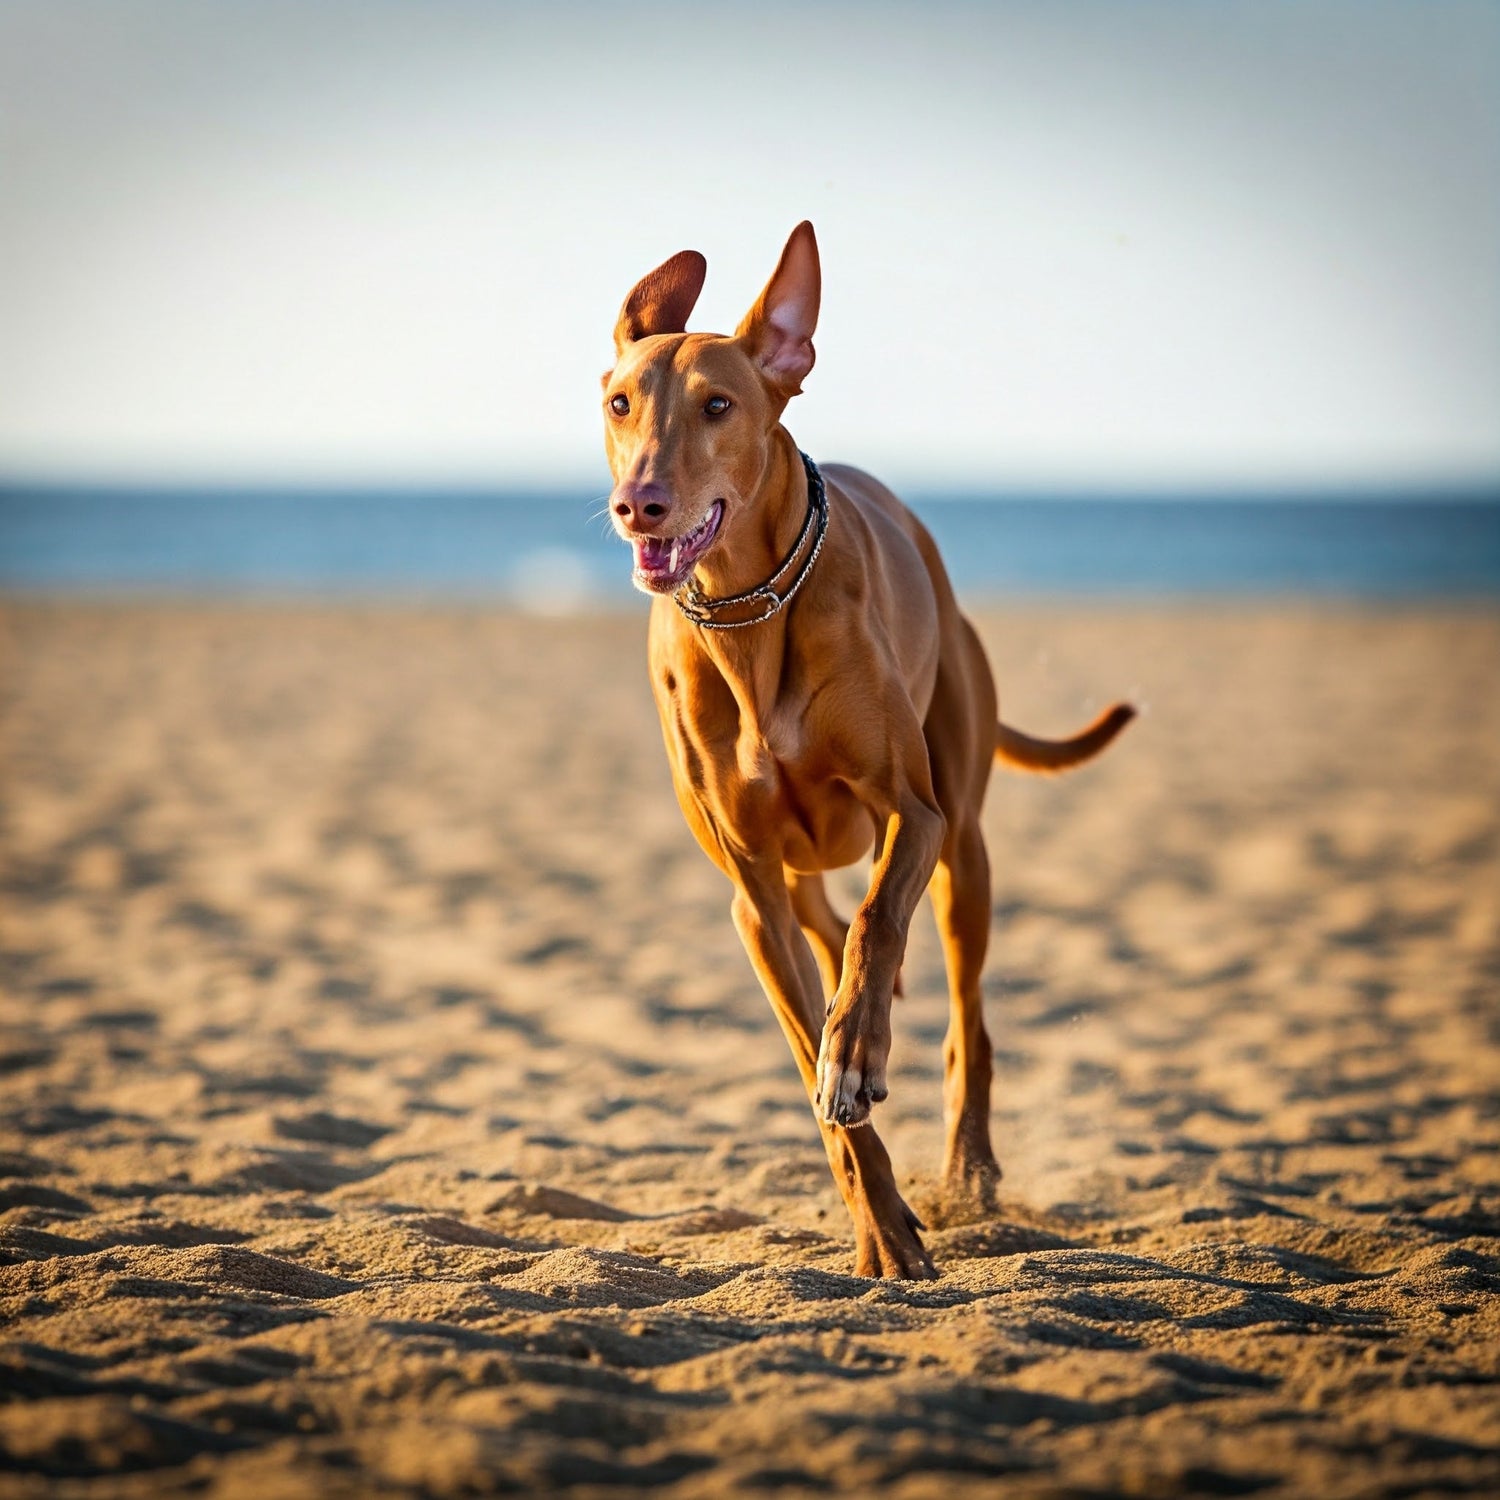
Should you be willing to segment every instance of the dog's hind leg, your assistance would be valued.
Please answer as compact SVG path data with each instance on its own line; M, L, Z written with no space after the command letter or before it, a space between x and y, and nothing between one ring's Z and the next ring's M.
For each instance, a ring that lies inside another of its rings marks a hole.
M822 875L799 873L788 868L785 872L787 886L797 920L809 942L822 977L825 998L831 998L837 991L842 975L844 951L850 925L838 916L830 904Z
M1000 1173L990 1138L990 1097L992 1073L992 1047L985 1027L980 979L988 945L991 897L988 860L977 817L950 824L930 888L947 967L950 989L950 1021L944 1045L945 1187L948 1192L992 1206Z

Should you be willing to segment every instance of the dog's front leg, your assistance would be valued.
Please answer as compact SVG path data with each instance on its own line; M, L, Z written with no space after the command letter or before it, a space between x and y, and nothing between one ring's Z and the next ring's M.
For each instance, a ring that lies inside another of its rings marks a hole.
M943 838L945 819L930 797L909 786L879 810L883 816L882 843L872 873L870 889L849 928L841 983L828 1007L817 1063L817 1099L824 1121L852 1127L868 1122L872 1106L887 1097L887 1067L891 1042L890 1011L893 990L904 955L911 916L932 875Z
M737 889L732 908L733 921L791 1048L810 1100L815 1094L818 1055L820 978L814 957L797 923L779 861L765 868L749 863L733 872ZM887 1151L873 1129L849 1130L819 1119L820 1130L835 1182L850 1214L856 1236L856 1275L922 1278L936 1274L919 1237L920 1222L900 1197Z

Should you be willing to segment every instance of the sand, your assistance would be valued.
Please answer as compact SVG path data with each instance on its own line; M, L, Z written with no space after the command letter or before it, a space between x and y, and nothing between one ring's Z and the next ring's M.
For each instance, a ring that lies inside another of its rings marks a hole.
M1493 612L1035 607L981 615L1008 719L1041 733L1067 731L1121 692L1149 710L1101 764L1062 780L996 775L986 819L996 874L988 1011L997 1049L996 1139L1006 1173L1000 1214L977 1221L937 1198L942 967L925 906L913 936L882 1130L944 1274L926 1285L854 1279L849 1236L788 1054L729 925L727 887L691 842L673 800L643 671L641 615L558 621L479 611L7 604L0 612L0 1493L8 1496L453 1496L496 1491L693 1497L802 1494L1005 1495L1413 1495L1493 1492L1500 1478L1500 618Z

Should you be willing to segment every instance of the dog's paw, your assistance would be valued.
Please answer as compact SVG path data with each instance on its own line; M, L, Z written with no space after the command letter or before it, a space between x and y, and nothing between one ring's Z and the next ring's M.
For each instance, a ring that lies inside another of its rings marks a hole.
M816 1102L824 1122L853 1128L868 1123L873 1106L887 1098L886 1071L890 1044L889 1025L876 1025L867 1006L834 1004L825 1023L818 1057Z
M985 1214L994 1212L999 1206L998 1190L1003 1173L986 1144L981 1151L962 1151L950 1157L945 1163L943 1178L943 1193L949 1209L950 1222L962 1222L954 1217L955 1213Z

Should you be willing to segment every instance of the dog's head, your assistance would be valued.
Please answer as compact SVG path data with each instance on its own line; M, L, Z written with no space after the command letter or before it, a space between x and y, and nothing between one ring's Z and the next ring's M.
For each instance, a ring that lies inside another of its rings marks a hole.
M707 272L703 255L682 251L645 276L627 296L615 328L616 364L603 378L606 447L614 483L609 505L615 530L634 547L636 587L655 593L675 592L712 548L731 545L765 473L781 413L815 363L812 339L820 302L820 267L812 225L804 221L792 232L770 281L733 336L684 332Z

